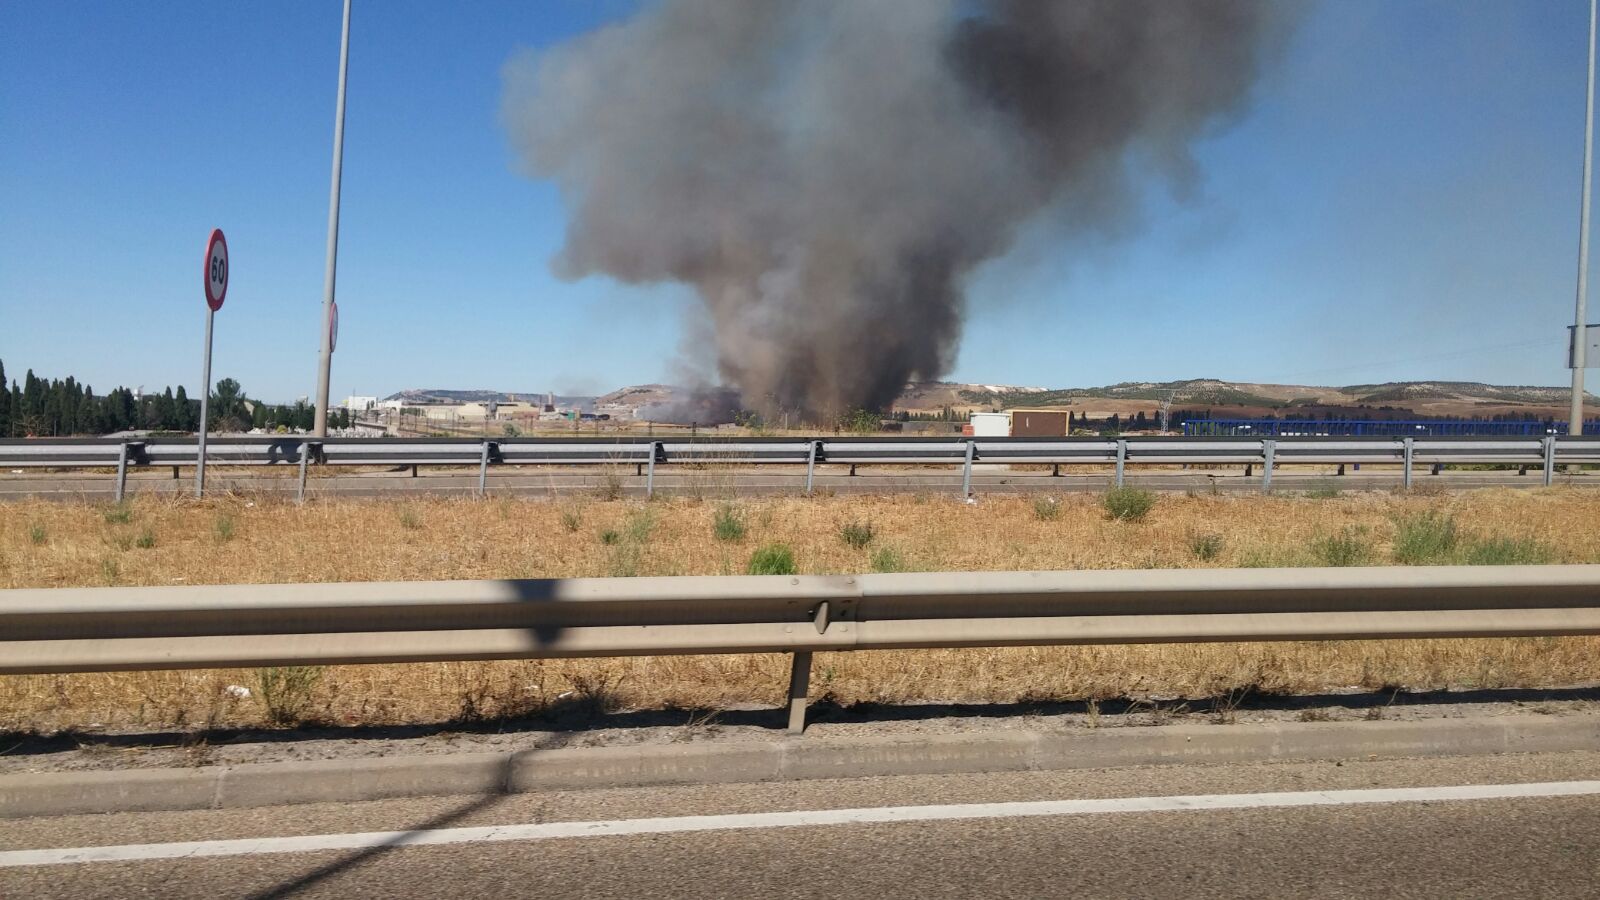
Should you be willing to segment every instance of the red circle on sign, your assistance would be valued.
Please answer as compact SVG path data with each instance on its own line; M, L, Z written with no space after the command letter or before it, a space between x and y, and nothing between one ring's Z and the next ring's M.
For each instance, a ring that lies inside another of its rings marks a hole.
M214 311L220 310L225 300L229 273L229 256L225 238L221 229L214 229L209 238L204 261L203 272L204 289L207 305ZM219 278L213 278L214 266L216 262L220 263Z

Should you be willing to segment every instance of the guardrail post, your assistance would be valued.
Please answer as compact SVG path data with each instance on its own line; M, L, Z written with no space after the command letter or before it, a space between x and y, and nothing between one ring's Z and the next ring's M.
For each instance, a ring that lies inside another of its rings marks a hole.
M121 503L125 495L128 444L124 441L119 446L119 452L117 466L115 497L115 502Z
M646 493L647 499L653 497L653 480L656 463L657 454L662 451L662 446L660 442L651 442L650 447L648 465L648 470L646 476Z
M788 693L788 732L792 734L804 733L807 699L812 658L812 651L798 651L792 654L791 676Z
M482 444L480 460L480 467L476 492L476 496L480 497L484 496L486 487L486 478L492 442L485 440Z
M975 447L975 441L970 440L966 441L964 460L962 492L963 497L971 497L971 476Z
M1553 484L1555 445L1556 437L1548 434L1543 440L1543 485L1547 487Z
M1274 466L1275 448L1276 440L1264 440L1263 445L1263 480L1262 489L1263 493L1270 493Z
M806 493L809 494L813 492L814 473L818 447L819 445L817 441L810 441L808 444L808 453L806 475Z
M1413 469L1414 439L1406 436L1403 440L1403 487L1407 489L1411 488L1413 479Z
M1127 452L1127 441L1124 439L1118 439L1116 443L1115 470L1114 486L1121 487L1124 485L1125 467Z
M299 447L298 485L296 503L303 503L305 495L307 481L308 463L310 448L309 442L302 442Z

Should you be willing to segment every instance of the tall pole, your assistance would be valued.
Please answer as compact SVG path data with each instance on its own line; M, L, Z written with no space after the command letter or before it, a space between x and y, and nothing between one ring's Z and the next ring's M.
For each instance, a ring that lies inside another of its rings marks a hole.
M344 0L343 18L330 197L318 389L318 399L315 410L314 433L316 437L326 437L329 402L332 347L332 308L335 298L336 269L340 196L351 7L351 0Z
M205 344L203 358L202 393L200 403L200 416L198 432L197 458L195 492L197 498L203 497L205 481L206 450L208 423L209 396L211 383L211 364L215 310L208 308L206 315Z
M1583 166L1580 231L1579 265L1572 353L1572 392L1568 434L1580 436L1583 432L1584 408L1584 378L1586 362L1586 312L1592 155L1593 151L1594 105L1596 57L1596 0L1591 0L1588 52L1588 79L1586 85L1586 123Z

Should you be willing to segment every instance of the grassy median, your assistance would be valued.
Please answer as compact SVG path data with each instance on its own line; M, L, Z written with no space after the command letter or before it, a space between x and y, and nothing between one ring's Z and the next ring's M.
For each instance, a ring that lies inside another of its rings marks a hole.
M141 498L122 506L28 501L0 505L0 588L35 587L714 574L899 571L1600 562L1600 493L1573 489L1491 490L1420 496L1376 493L1251 497L1165 495L1154 499L1089 495L986 497L971 505L942 495L639 501L592 498L315 502L302 506L262 495L194 501ZM195 727L294 723L391 724L536 715L558 708L706 708L781 701L787 660L763 655L142 673L0 678L0 730L92 726ZM812 692L843 702L982 701L1127 697L1198 697L1238 691L1301 692L1356 688L1539 687L1600 681L1600 638L989 649L818 654Z

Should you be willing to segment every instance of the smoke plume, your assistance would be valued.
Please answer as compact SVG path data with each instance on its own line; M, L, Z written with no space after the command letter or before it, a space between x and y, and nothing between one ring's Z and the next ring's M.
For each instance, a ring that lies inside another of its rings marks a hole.
M565 245L553 265L564 278L604 273L628 283L679 282L694 286L713 321L716 368L750 408L827 419L853 408L884 409L911 379L937 379L953 362L964 316L964 283L975 266L1007 251L1022 224L1045 212L1071 230L1114 229L1131 211L1138 175L1156 172L1181 188L1195 177L1190 143L1242 106L1265 60L1286 30L1281 5L1265 0L662 0L631 18L506 65L503 117L530 174L555 180L571 212Z

